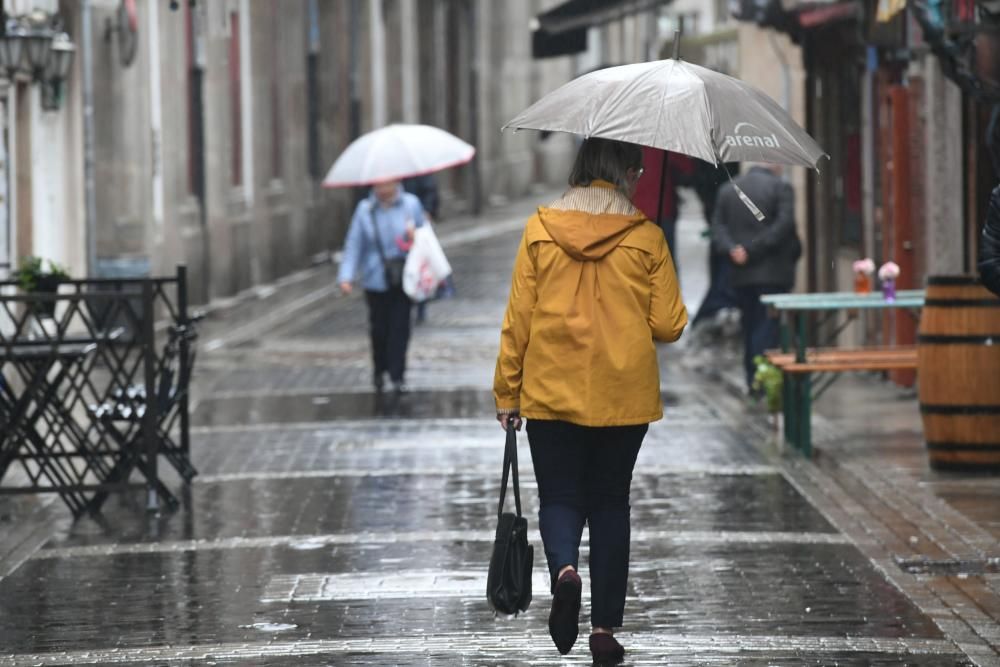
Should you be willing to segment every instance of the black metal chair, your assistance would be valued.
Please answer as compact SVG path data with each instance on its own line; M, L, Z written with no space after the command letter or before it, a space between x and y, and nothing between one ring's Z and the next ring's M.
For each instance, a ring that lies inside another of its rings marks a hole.
M197 315L186 323L171 326L168 330L168 339L157 365L156 393L151 404L145 385L137 384L115 390L107 402L89 407L92 414L119 448L113 467L104 482L109 486L126 485L133 470L138 470L148 482L154 485L159 496L164 499L170 509L175 509L179 504L176 498L149 467L149 453L145 439L144 423L149 409L154 409L156 456L162 455L188 484L198 473L191 463L186 443L177 443L172 434L175 424L186 414L185 403L189 395L190 381L196 355L193 344L198 335L193 323L202 318ZM92 512L98 511L111 492L103 490L95 494L87 508Z

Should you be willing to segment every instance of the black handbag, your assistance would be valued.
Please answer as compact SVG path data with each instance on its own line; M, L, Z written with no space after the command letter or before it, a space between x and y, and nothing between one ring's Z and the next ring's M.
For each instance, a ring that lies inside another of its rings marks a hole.
M389 289L401 288L403 281L403 275L406 259L402 258L387 259L378 232L374 217L374 211L373 207L370 211L371 224L377 251L384 267L386 283Z
M489 568L487 584L487 601L496 614L514 615L527 610L532 599L531 586L533 559L533 547L528 543L527 534L528 528L526 519L522 516L519 489L516 432L512 423L508 423L498 513L498 523ZM516 514L503 512L509 471L513 471L513 490Z

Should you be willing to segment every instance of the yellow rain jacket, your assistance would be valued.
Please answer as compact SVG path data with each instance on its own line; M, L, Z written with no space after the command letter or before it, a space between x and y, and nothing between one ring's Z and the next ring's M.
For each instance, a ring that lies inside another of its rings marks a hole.
M504 319L494 382L494 394L498 413L518 412L529 419L561 420L585 426L637 425L662 418L658 362L654 341L677 341L688 322L672 260L662 232L609 183L595 180L590 187L573 189L551 207L541 207L527 223L514 267L509 302Z

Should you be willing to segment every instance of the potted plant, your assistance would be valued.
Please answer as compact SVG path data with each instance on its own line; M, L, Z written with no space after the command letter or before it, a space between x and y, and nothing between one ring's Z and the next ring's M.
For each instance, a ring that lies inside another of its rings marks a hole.
M22 260L20 267L14 273L15 278L24 292L36 294L54 294L58 291L59 283L69 279L68 271L62 266L50 260L48 262L48 271L44 268L46 261L39 257L30 256ZM53 299L39 302L33 305L43 316L54 317L56 303Z
M891 303L895 301L896 295L896 282L900 273L900 267L892 261L888 261L879 268L878 276L882 284L882 289L885 300Z
M875 272L875 265L873 260L869 258L854 261L852 267L855 274L855 279L854 292L861 294L866 294L871 292L871 277Z
M776 414L782 410L782 395L783 377L782 372L762 355L758 355L754 359L756 369L752 386L755 391L764 391L768 410L771 414Z

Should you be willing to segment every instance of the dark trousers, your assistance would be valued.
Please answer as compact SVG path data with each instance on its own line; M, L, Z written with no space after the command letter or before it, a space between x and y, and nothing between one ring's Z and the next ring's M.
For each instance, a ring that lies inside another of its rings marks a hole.
M710 284L709 289L691 323L692 327L707 319L712 318L725 308L737 308L737 301L734 291L730 284L731 260L728 255L709 252Z
M734 288L740 309L744 343L744 365L748 390L752 389L753 378L755 373L754 357L769 349L778 348L780 341L780 329L778 320L770 316L766 305L760 301L761 296L768 294L788 292L788 287L756 286L743 286Z
M406 355L410 334L410 326L411 301L400 287L383 292L366 291L369 315L370 335L374 368L377 381L381 380L383 374L387 372L394 383L403 383L406 364Z
M648 425L613 427L586 427L565 422L528 419L527 430L540 500L539 525L553 586L559 570L568 565L578 569L579 550L584 522L589 525L590 539L591 619L594 626L612 628L622 626L629 565L630 519L629 497L633 468Z

